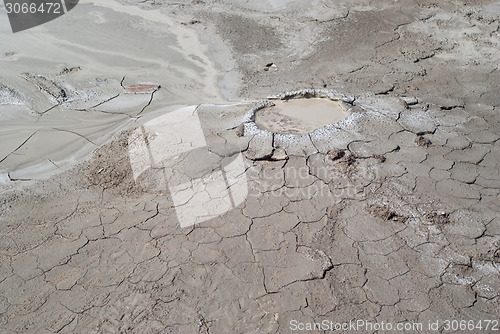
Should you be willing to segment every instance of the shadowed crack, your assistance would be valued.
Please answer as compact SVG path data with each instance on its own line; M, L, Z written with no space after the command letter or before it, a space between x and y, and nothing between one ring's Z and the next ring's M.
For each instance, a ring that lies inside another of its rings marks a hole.
M51 129L59 131L71 133L80 137L84 139L88 142L96 146L99 146L87 137L76 132L71 130L56 128L51 128Z
M17 147L3 158L0 161L1 164L4 161L11 155L17 151L29 141L37 132L36 130L34 133L33 133L29 136Z
M160 86L157 86L159 87L155 89L151 94L149 102L144 106L138 114L136 114L136 117L143 113L146 108L150 106L153 100L155 92L157 92L160 88Z

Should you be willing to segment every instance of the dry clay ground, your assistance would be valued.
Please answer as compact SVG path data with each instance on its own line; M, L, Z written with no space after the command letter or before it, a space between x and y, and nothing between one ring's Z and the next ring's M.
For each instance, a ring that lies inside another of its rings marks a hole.
M461 320L498 320L500 236L499 199L500 186L499 163L498 71L499 7L494 1L379 1L366 2L314 2L312 6L293 2L284 9L284 3L249 5L242 1L173 3L156 1L152 6L171 6L173 14L194 18L190 23L212 41L212 56L225 74L221 86L239 76L242 89L234 94L255 99L299 88L334 89L351 96L352 115L341 123L297 138L260 131L250 122L239 126L254 103L221 107L204 105L196 110L207 121L208 141L232 143L244 152L249 190L245 203L219 217L188 228L180 228L169 192L149 193L133 181L128 152L128 132L98 151L91 160L53 178L1 195L0 324L3 332L101 332L174 333L291 332L290 322L365 320L375 322L421 322L426 333L428 321Z

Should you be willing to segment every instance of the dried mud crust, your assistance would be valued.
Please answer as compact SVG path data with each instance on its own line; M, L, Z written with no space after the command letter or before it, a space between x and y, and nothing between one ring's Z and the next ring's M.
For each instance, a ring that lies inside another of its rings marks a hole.
M281 49L267 53L251 46L255 39L247 39L235 57L244 76L243 94L252 97L303 87L338 87L358 95L353 103L364 108L364 116L337 128L292 138L248 131L246 127L223 127L213 135L226 140L248 140L245 156L250 193L242 205L211 221L184 230L179 226L172 201L165 195L139 192L134 196L118 194L121 186L129 184L130 174L113 168L125 163L125 156L103 154L93 163L89 177L81 177L82 169L26 188L0 203L0 327L3 331L96 332L208 333L289 332L291 319L309 323L329 318L341 323L360 318L373 322L433 322L440 319L465 319L477 321L498 318L500 294L500 212L498 95L490 87L498 87L497 64L486 54L488 41L496 47L498 18L479 17L494 12L493 1L466 1L458 3L431 1L419 5L405 0L363 2L354 9L351 2L320 3L283 8L272 13L246 10L233 1L169 4L190 17L202 17L194 27L205 29L209 22L240 30L228 40L235 44L256 21L272 27L263 31L272 38L254 45L267 47L269 41L290 38L276 46L291 46L289 55ZM248 18L240 28L237 15L227 21L213 18L215 12L222 14L229 9ZM350 175L340 163L347 156L356 157ZM475 24L480 33L470 37L454 38ZM124 147L112 144L106 152L121 155ZM272 61L277 65L277 71L256 71ZM431 141L431 145L419 145L419 135ZM97 173L104 165L109 175ZM278 162L270 158L279 152ZM404 222L391 218L406 217Z
M125 194L133 192L141 192L140 188L136 186L133 176L128 153L128 141L132 130L121 132L116 140L114 140L108 144L104 145L95 151L85 171L86 176L92 185L98 186L107 189L115 189Z
M418 104L410 107L391 96L364 96L352 102L365 108L362 114L330 133L307 137L312 144L297 145L292 141L242 133L240 127L211 127L206 140L242 141L249 193L242 204L219 217L188 228L181 228L169 193L150 193L134 186L127 156L128 132L96 152L82 177L76 177L83 169L70 172L67 176L45 182L3 202L0 216L2 239L0 290L5 306L1 327L16 331L29 326L63 332L77 332L86 329L101 332L197 332L200 326L212 332L287 332L291 320L310 321L323 317L344 322L354 318L374 321L408 321L425 323L445 318L487 319L496 317L500 286L498 271L500 244L498 210L499 186L495 185L499 136L485 136L486 123L459 110L446 111ZM256 146L264 152L286 153L286 159L255 159ZM197 112L211 111L212 119L218 119L216 107L200 105ZM423 132L434 144L420 147L416 140ZM28 203L37 203L27 215L22 209ZM484 143L463 141L467 138L476 138ZM242 120L248 109L242 107ZM230 109L220 111L227 116Z

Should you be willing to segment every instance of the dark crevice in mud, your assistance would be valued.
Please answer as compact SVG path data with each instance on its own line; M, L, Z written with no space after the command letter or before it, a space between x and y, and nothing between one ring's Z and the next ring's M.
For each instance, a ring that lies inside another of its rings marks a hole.
M434 52L430 54L416 59L415 58L414 63L417 63L423 60L429 59L435 56L435 53Z
M389 220L393 221L404 222L409 218L407 216L401 215L396 212L393 210L385 206L377 205L371 205L369 209L370 213L371 213L375 216L383 219L389 221Z
M96 144L91 140L85 136L78 133L77 132L65 129L55 128L51 128L54 130L66 132L74 134L84 139L90 143L96 146L99 146Z
M76 109L74 110L81 111L87 111L91 109L95 108L112 100L120 96L120 93L117 94L107 99L92 106L87 108L80 109Z
M7 159L7 158L18 150L30 140L37 132L36 130L34 133L33 133L27 138L17 147L3 158L0 160L0 164L1 163Z
M136 117L143 113L146 108L150 106L153 100L154 96L154 94L162 87L158 86L159 87L155 89L151 94L149 102L146 104L136 116Z
M333 161L338 160L344 157L345 155L345 151L340 149L333 149L335 150L330 150L327 154L329 159Z
M55 108L61 105L59 104L55 104L57 105L54 105L46 110L41 112L36 112L37 114L41 116Z
M273 154L269 154L271 155L266 155L266 156L253 159L250 160L255 161L261 161L274 162L279 161L273 158Z
M27 182L28 181L32 181L32 179L19 178L15 178L11 177L10 173L7 173L7 175L10 181L12 182L19 181L23 181Z
M118 112L112 111L114 112L108 111L95 109L91 111L93 111L103 113L105 114L118 115L126 116L131 119L135 119L136 117L137 116L132 116L124 112ZM85 111L87 112L91 110L75 110L78 111Z
M418 136L428 135L432 135L436 133L437 128L435 128L431 131L421 131L414 133Z
M311 136L311 133L308 133L307 135L310 141L310 142L316 151L316 152L320 152L320 151L317 146L314 140Z
M457 108L462 109L466 108L465 107L464 105L454 105L450 106L440 106L441 111L442 110L446 110L447 111L452 110Z
M436 224L443 225L451 223L451 219L449 215L449 213L443 211L441 212L433 212L426 215L426 219L427 219L431 222L435 223Z
M428 147L433 143L429 139L421 135L417 135L419 136L415 139L415 143L419 146L424 147Z
M376 94L377 95L387 95L395 90L395 85L392 85L389 89L382 91Z
M47 160L57 168L60 169L60 167L53 161L49 158Z

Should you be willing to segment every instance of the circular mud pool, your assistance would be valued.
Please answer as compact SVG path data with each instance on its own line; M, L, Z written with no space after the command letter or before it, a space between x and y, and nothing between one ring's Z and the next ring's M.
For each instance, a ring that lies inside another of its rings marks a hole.
M255 122L259 127L276 133L305 134L313 131L326 125L336 123L348 117L348 113L342 105L342 101L334 101L328 98L321 98L316 97L312 98L296 98L273 101L273 104L257 111L255 115Z

